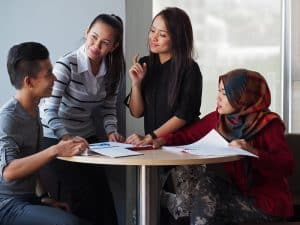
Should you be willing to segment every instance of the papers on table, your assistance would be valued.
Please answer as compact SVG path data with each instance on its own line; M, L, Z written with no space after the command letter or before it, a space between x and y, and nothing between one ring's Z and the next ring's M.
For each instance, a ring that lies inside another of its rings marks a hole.
M108 156L111 157L115 157L113 158L120 157L125 157L130 156L141 155L144 153L134 151L119 147L113 147L111 148L91 148L90 150L99 154Z
M133 151L126 148L133 148L134 146L130 144L119 143L115 142L100 142L98 143L90 144L89 146L89 150L93 152L95 152L102 155L106 155L107 156L116 158L117 157L123 157L130 156L141 155L144 153Z
M134 147L134 146L130 144L126 144L117 142L100 142L98 143L94 143L89 145L90 147L97 148L111 148L116 147L125 148Z
M192 154L200 155L205 156L223 156L242 155L246 156L259 157L249 152L242 149L228 146L228 142L215 130L211 130L208 134L201 139L193 143L188 145L176 146L163 146L163 150L168 150L181 152L183 151Z

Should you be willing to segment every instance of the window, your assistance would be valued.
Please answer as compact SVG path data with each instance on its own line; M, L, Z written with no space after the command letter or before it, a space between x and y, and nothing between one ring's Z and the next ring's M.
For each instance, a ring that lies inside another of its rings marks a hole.
M195 42L195 59L199 65L203 75L203 88L201 112L202 116L215 109L218 76L236 68L245 68L257 71L264 75L268 83L272 93L272 99L271 110L272 110L282 115L282 109L281 55L281 0L254 0L250 1L232 0L221 1L217 0L187 0L183 1L177 0L153 0L153 15L155 15L162 9L166 7L173 6L181 8L187 12L192 22Z
M285 9L286 15L285 26L286 30L285 35L285 43L287 47L286 52L287 58L284 72L290 75L288 80L291 82L287 85L285 92L290 94L290 98L286 102L287 108L284 113L289 121L288 127L290 132L300 133L300 117L298 116L300 112L300 50L300 33L299 24L300 14L299 16L300 8L300 2L297 0L285 0Z

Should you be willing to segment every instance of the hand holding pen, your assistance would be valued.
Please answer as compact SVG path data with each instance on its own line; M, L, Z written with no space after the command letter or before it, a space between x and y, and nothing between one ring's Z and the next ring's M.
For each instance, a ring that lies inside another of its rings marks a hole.
M129 70L129 75L132 81L132 86L139 85L143 79L145 75L147 70L147 66L144 62L142 66L138 61L139 57L137 53L133 58L133 64L131 68Z

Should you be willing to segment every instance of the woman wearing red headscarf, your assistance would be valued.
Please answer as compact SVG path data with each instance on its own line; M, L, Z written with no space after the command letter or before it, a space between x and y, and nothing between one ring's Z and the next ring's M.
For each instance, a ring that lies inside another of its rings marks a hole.
M246 222L252 222L275 221L292 216L293 212L291 196L286 178L293 173L294 163L291 153L285 140L284 133L285 127L283 122L277 114L269 110L271 99L269 88L263 76L256 72L243 69L237 69L219 77L219 87L217 101L217 110L207 115L202 119L175 133L164 136L153 141L156 147L163 145L177 145L188 144L200 139L207 134L210 130L215 129L228 141L229 145L241 148L257 155L258 158L246 157L238 161L224 164L229 180L214 174L200 172L194 167L178 167L174 169L176 176L175 185L177 190L175 194L163 192L163 199L169 211L175 219L182 217L190 216L191 224L200 225L207 225L228 224Z

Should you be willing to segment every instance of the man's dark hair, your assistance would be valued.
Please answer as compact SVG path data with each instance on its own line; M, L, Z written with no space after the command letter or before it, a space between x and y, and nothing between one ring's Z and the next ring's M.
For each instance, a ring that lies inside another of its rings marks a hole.
M23 81L26 76L36 77L36 76L40 70L40 66L39 61L44 60L49 58L49 53L46 47L39 43L33 42L25 42L12 46L8 52L7 61L7 68L9 75L11 83L16 89L21 89L23 85Z

